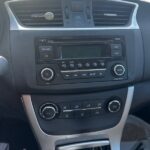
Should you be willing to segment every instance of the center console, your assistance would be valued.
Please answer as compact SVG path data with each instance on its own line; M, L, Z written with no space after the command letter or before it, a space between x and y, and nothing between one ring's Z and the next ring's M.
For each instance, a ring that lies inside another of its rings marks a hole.
M120 150L120 142L122 135L122 131L130 109L134 91L134 87L130 87L128 88L111 91L90 94L66 95L51 95L47 96L39 95L23 95L22 99L26 112L34 131L43 150L63 150L65 149L70 150L74 150L95 149L103 149L114 150ZM118 97L111 97L116 96Z
M132 63L140 57L138 52L133 58L134 51L130 51L132 46L137 48L136 51L140 50L140 48L133 44L130 45L127 37L122 35L116 36L105 36L94 36L89 39L86 36L82 37L63 37L63 38L47 36L39 37L41 36L33 37L34 47L35 52L29 53L34 55L34 67L32 71L34 79L34 86L31 94L23 94L22 99L24 106L34 131L43 150L65 150L63 149L72 150L94 150L100 149L105 150L120 150L120 143L123 127L132 102L134 90L134 86L130 85L121 87L125 84L134 82L141 76L141 72L135 74L131 74L137 72L130 66L136 66L141 67L141 63ZM27 83L31 79L31 75L26 79ZM33 59L31 65L28 69L31 69L33 64ZM41 92L37 92L40 87ZM45 95L41 90L44 89ZM31 55L27 58L30 60ZM134 38L138 38L131 34ZM52 94L46 94L50 92Z
M39 1L36 3L31 1L9 2L5 3L10 19L10 34L12 63L13 85L22 96L22 101L32 128L42 150L116 150L120 150L120 144L123 128L129 112L134 92L134 84L143 78L143 49L141 33L136 19L138 4L126 1L117 1L79 0L52 0L50 1ZM108 8L106 10L116 11L123 14L112 13L108 12L100 13L104 8ZM53 10L42 14L43 8ZM102 22L99 23L99 19L103 19ZM118 17L127 17L122 19ZM39 11L41 13L34 13ZM27 12L29 14L22 14ZM26 9L32 9L27 11Z

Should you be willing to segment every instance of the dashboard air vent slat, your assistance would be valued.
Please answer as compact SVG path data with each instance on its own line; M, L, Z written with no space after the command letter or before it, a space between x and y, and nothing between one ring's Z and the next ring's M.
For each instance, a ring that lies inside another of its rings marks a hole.
M10 7L12 11L21 25L29 27L62 27L63 25L63 15L62 11L61 0L46 0L42 1L20 1L11 3ZM45 15L48 14L48 16ZM51 17L53 18L50 18Z
M93 18L95 26L124 26L129 24L133 11L135 6L131 4L128 4L115 1L99 0L93 0Z

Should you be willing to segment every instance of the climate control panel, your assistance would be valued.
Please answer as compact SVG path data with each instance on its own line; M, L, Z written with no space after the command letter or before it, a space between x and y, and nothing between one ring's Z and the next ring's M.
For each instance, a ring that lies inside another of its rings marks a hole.
M88 93L68 94L57 94L43 95L45 94L37 95L31 95L33 107L35 111L36 116L40 126L46 133L57 134L75 134L83 132L95 131L114 127L120 120L122 115L125 108L127 93L127 89L125 88L122 88L111 91L104 91Z
M108 102L104 101L97 100L91 101L82 101L72 102L64 102L55 104L53 103L46 103L40 106L39 111L40 116L44 119L46 120L59 119L82 119L92 117L98 117L104 114L105 113L115 113L119 112L122 106L121 101L119 98L111 98Z

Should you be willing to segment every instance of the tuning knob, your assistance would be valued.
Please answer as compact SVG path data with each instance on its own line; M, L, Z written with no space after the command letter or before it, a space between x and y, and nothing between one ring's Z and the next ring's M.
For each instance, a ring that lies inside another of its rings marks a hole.
M113 100L109 102L108 105L108 111L112 113L115 113L120 111L121 107L121 102L118 100Z
M44 68L43 70L42 68L41 74L41 78L45 81L51 81L54 77L54 71L50 68Z
M45 104L41 106L40 109L40 115L43 119L50 120L54 119L58 113L58 107L54 104Z
M115 76L120 77L124 75L126 71L125 67L123 66L125 65L120 64L116 64L113 68L113 72Z

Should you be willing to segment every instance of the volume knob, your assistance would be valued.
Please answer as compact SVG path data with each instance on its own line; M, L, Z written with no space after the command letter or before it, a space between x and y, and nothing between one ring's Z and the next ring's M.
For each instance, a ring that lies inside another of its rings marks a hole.
M40 111L40 115L43 119L50 120L54 119L56 116L58 112L58 107L54 104L45 104L41 106Z
M41 74L41 78L45 81L51 81L54 77L54 71L50 68L44 68L43 70L42 68Z
M113 71L114 75L120 77L124 75L126 71L125 67L123 67L125 66L121 64L117 64L113 67Z

